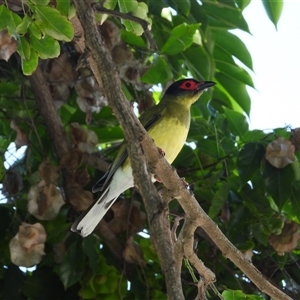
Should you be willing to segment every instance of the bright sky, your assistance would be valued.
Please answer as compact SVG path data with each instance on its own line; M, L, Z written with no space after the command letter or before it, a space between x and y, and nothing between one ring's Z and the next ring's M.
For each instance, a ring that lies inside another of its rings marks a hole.
M293 128L300 127L300 79L300 20L299 16L300 8L300 0L285 0L282 14L277 27L277 31L269 19L260 0L252 0L248 7L244 10L244 16L249 26L252 36L243 32L237 33L244 42L251 53L254 67L255 74L251 74L255 84L256 90L249 89L249 91L252 102L250 118L250 129L269 129L291 125Z

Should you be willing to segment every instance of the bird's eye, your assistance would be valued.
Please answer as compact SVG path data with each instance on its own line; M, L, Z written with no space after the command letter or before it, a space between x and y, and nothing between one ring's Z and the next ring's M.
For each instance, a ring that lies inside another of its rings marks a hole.
M186 80L178 87L184 90L197 90L198 84L198 82L193 80Z

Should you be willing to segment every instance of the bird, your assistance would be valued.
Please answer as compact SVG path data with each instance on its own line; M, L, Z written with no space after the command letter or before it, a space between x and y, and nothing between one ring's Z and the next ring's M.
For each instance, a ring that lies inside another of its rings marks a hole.
M199 99L204 90L217 84L212 81L201 81L191 78L185 78L177 81L171 84L166 90L160 102L145 112L140 117L140 121L150 136L154 141L157 147L163 151L166 160L171 164L180 152L186 141L190 125L191 116L190 111L191 105ZM83 238L92 233L95 228L122 192L134 186L134 181L125 141L123 143L114 161L101 179L92 187L92 192L101 192L99 199L90 205L91 206L77 218L71 227L71 231L79 233ZM152 181L156 182L155 176Z

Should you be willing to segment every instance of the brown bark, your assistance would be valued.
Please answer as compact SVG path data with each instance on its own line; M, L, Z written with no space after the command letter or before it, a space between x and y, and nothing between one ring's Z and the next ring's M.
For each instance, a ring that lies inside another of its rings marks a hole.
M42 70L39 65L33 74L29 78L36 100L38 109L40 114L43 118L51 141L53 145L56 155L60 158L69 151L69 146L67 140L65 131L63 127L60 119L54 107L53 102L52 96L50 92L49 87L45 78Z
M104 90L110 105L124 130L125 137L129 145L128 149L136 184L142 194L149 220L151 235L155 245L166 281L168 299L184 299L181 285L180 274L181 263L176 262L167 215L166 203L162 201L150 180L149 174L145 157L152 168L168 189L175 195L186 214L184 233L180 234L176 246L176 258L187 257L200 273L204 271L203 277L206 273L206 284L215 279L213 274L203 266L199 260L195 259L195 255L191 248L195 229L200 225L219 248L225 257L229 258L236 266L240 268L251 281L263 292L278 300L292 299L270 284L261 274L227 239L212 220L207 216L193 196L187 191L178 175L166 161L159 156L157 149L133 113L129 104L122 93L120 79L109 53L102 42L97 30L93 13L88 0L74 1L77 10L77 14L84 30L86 46L90 53L89 61L92 69L97 79ZM180 250L184 252L179 255ZM143 151L140 146L141 142Z
M120 79L116 68L111 58L110 54L101 40L97 30L93 12L88 1L75 1L78 16L84 29L86 46L90 53L89 59L91 68L99 83L103 88L110 105L123 128L126 139L129 145L128 149L134 174L135 182L139 189L144 200L150 225L151 236L156 248L161 264L162 271L165 276L168 296L171 299L184 299L181 285L180 270L175 269L175 263L169 225L166 214L162 210L163 204L155 188L150 179L145 158L139 142L145 135L145 131L134 114L130 105L122 93Z

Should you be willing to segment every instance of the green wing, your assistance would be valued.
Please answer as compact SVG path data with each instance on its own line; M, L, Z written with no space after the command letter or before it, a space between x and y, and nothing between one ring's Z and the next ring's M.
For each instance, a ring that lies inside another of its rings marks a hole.
M93 187L92 190L93 193L100 191L102 191L106 189L110 182L112 177L116 171L126 159L128 156L127 148L127 144L124 140L120 149L115 159L107 171ZM161 102L157 105L152 107L147 111L140 116L140 121L146 130L147 131L155 125L155 124L160 118L166 106Z

